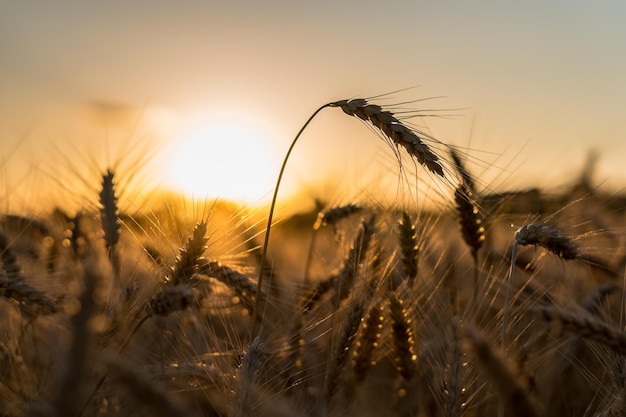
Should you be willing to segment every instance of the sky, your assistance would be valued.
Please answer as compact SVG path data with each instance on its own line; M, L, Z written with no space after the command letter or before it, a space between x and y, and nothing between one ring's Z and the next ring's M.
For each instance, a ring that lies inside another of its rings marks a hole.
M326 102L391 93L379 99L383 105L418 100L410 108L438 117L421 117L412 121L441 142L462 148L472 169L487 190L566 184L578 176L590 150L598 150L601 161L595 174L597 183L616 190L626 184L626 3L622 1L0 1L0 196L5 211L58 188L78 189L75 177L94 185L93 175L113 164L126 177L140 164L143 187L178 188L198 196L231 198L253 203L267 201L288 144L313 111ZM382 183L393 188L394 161L385 144L365 126L336 109L325 109L300 138L288 165L281 195L364 192ZM390 186L380 173L390 174Z

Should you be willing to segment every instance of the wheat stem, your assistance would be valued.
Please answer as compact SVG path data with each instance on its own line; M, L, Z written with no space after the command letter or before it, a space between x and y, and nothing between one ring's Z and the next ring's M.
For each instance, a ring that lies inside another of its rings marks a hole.
M277 180L269 211L260 264L259 267L258 283L259 295L263 289L263 279L269 241L271 228L278 192L286 166L289 157L296 143L303 132L313 119L324 109L331 106L333 103L327 103L317 109L308 119L297 134L291 144L286 154L281 167ZM258 319L261 300L260 297L256 296L252 317L253 328L253 333L258 333L259 337L262 329L262 322L258 325L256 324Z

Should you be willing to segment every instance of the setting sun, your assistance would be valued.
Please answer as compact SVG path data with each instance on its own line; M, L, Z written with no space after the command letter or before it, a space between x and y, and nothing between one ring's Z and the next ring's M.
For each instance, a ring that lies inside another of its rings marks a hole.
M229 116L225 117L200 117L188 123L181 129L178 138L174 140L169 177L173 187L185 194L200 198L206 197L245 202L257 202L271 193L276 174L276 152L274 148L275 139L265 126L251 118Z

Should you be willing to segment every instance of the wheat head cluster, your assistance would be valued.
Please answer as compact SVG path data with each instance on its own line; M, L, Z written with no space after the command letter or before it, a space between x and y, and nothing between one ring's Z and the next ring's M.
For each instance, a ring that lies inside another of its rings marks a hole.
M588 170L558 194L539 191L493 192L471 172L468 153L440 142L414 128L402 114L363 99L351 99L327 103L314 113L293 141L280 172L269 214L214 203L196 217L175 204L129 213L115 169L104 167L90 203L69 212L55 206L36 215L1 213L0 224L0 416L230 416L442 416L626 416L625 248L626 195L605 193L593 185ZM322 109L334 109L361 120L387 142L401 169L413 163L417 173L450 191L448 201L428 207L413 200L384 204L367 198L329 203L318 201L315 208L274 221L273 216L280 184L290 155L306 126Z

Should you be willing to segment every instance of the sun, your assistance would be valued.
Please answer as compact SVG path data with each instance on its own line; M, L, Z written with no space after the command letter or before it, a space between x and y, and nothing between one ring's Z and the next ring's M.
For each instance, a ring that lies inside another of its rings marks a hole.
M265 124L254 119L240 116L223 116L217 117L196 117L185 125L177 135L172 151L168 158L171 162L168 176L174 188L186 195L196 198L213 198L248 203L258 203L265 200L271 195L276 179L278 161L274 135Z

